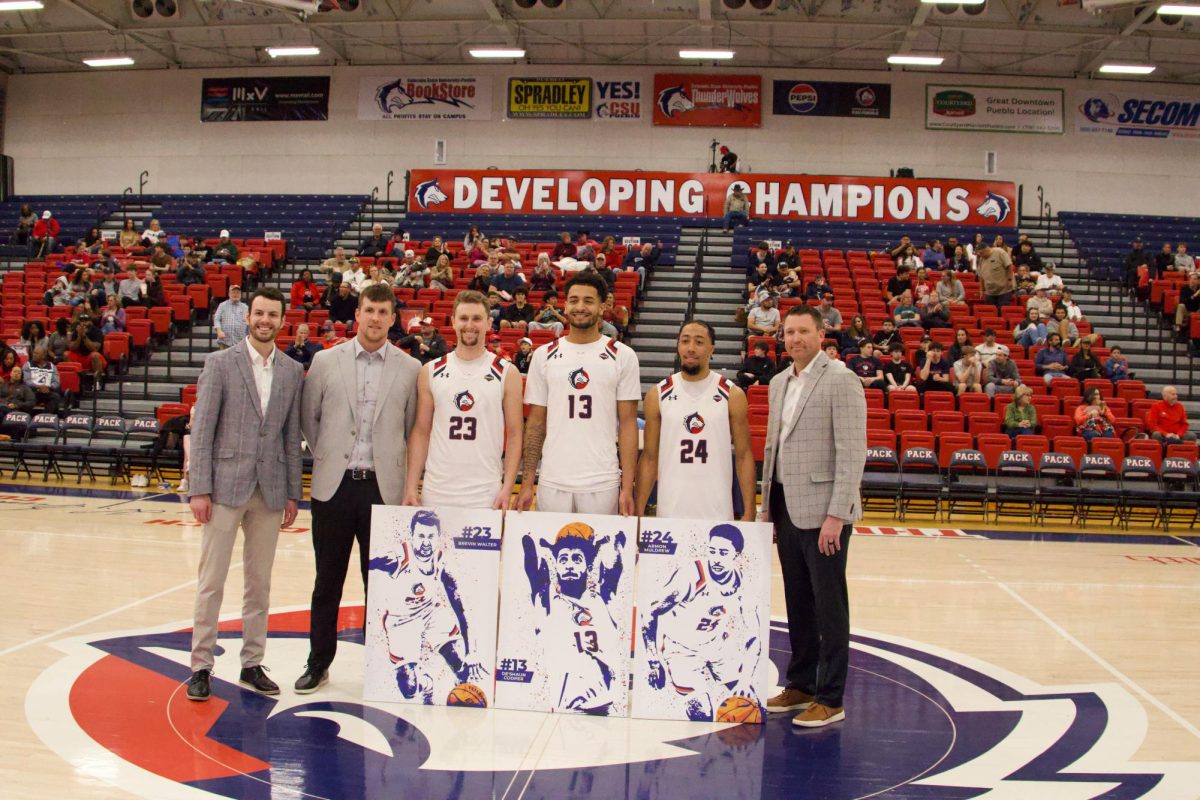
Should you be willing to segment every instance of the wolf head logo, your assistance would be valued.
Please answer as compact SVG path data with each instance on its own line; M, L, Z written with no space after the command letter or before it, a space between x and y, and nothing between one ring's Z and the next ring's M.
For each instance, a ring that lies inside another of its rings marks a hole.
M684 113L696 107L681 84L664 90L659 93L657 102L660 111L667 117L671 117L678 113Z
M456 394L453 401L458 409L465 412L471 410L475 404L475 399L467 389Z
M685 426L689 433L694 434L698 434L704 430L705 426L705 422L702 416L698 413L692 413L687 416L684 421Z
M448 199L448 197L438 184L438 179L432 179L417 185L415 192L416 199L421 208L427 208L432 205L440 204Z
M997 223L1001 223L1009 216L1011 209L1010 201L1006 198L994 192L988 192L984 201L976 208L976 212L982 216L994 219Z

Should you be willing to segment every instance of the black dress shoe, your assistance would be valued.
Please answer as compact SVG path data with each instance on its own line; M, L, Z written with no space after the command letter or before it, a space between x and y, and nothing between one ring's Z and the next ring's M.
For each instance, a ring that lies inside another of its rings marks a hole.
M210 670L202 669L193 673L187 685L187 698L192 701L207 701L210 696Z
M314 668L312 665L308 665L304 673L296 682L294 687L296 694L307 694L315 692L320 686L328 682L329 678L327 670Z
M239 680L239 685L265 695L279 695L280 687L265 674L265 668L260 666L241 669Z

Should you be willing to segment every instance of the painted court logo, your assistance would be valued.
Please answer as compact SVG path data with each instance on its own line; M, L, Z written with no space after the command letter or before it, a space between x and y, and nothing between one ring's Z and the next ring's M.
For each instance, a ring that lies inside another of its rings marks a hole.
M330 683L315 695L295 695L285 677L282 695L271 699L239 687L239 621L222 622L210 703L186 701L191 630L181 625L61 640L52 645L64 655L35 680L26 697L26 716L39 737L79 774L153 800L213 797L501 797L514 784L525 799L579 796L600 797L775 797L773 786L830 786L828 797L899 796L945 800L994 796L1030 800L1099 797L1115 800L1193 797L1200 782L1200 763L1135 761L1148 727L1143 706L1119 684L1046 686L970 657L897 637L858 632L852 636L848 718L836 728L799 733L786 715L771 716L763 725L712 725L640 720L563 717L551 738L539 737L540 719L523 711L471 711L473 724L464 724L465 711L362 701L362 607L342 607L338 656ZM272 613L267 658L272 665L301 665L307 652L308 611ZM774 622L771 634L774 683L788 648L785 625ZM487 755L463 770L463 753Z

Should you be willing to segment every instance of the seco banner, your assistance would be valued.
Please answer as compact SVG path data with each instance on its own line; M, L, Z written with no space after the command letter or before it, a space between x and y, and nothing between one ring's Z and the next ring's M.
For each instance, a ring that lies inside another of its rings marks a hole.
M365 120L403 119L410 120L490 120L492 115L491 79L471 77L434 78L428 77L367 77L360 80L359 88L358 119Z
M657 126L734 127L757 127L761 126L762 98L761 75L719 75L670 73L655 75L654 84L655 106L653 112L653 124Z
M773 115L800 116L890 118L891 86L885 82L872 84L843 82L774 80L773 85Z
M207 78L202 81L201 122L262 121L314 121L327 120L330 88L330 78L326 76L296 77L229 78Z
M1135 90L1129 90L1118 93L1102 92L1085 92L1076 95L1075 120L1076 130L1081 133L1161 139L1176 138L1195 140L1200 139L1200 96L1163 96Z
M508 118L581 119L591 118L592 110L592 80L588 78L533 78L515 77L509 79L507 111Z
M985 131L1048 134L1062 134L1064 130L1064 92L1060 89L1033 89L1020 87L941 85L926 84L926 128L932 130Z
M1010 227L1016 224L1016 187L1010 182L942 179L907 179L806 175L739 175L704 173L605 172L531 170L489 170L483 171L413 170L410 177L409 213L634 215L643 216L721 216L728 193L736 182L751 199L751 219L795 219L926 224L961 224L979 227Z

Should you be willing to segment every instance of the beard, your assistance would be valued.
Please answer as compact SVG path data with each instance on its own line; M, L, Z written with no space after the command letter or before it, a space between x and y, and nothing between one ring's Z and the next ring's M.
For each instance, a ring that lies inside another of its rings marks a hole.
M683 364L681 366L681 370L686 374L690 376L696 376L702 371L703 365L699 362L693 365Z
M587 582L586 574L579 577L570 579L559 576L558 581L558 585L561 592L566 595L576 599L580 598L586 588Z

